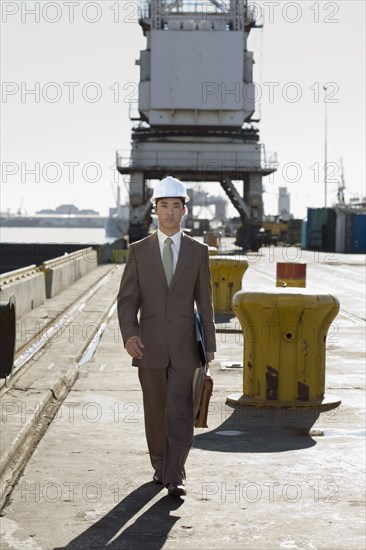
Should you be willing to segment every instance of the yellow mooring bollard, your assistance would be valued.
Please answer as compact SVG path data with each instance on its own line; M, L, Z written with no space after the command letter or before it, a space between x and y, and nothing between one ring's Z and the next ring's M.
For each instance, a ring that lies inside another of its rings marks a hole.
M248 267L248 262L244 260L232 259L234 258L219 256L212 256L210 260L211 273L213 290L213 303L215 312L232 312L232 301L234 294L240 290L243 276Z
M337 398L325 396L325 360L326 356L325 343L328 330L339 309L338 299L330 295L319 295L299 294L297 289L274 293L238 292L233 296L233 309L241 324L244 336L243 381L243 394L233 394L226 399L229 406L265 407L303 410L312 408L318 413L335 408L342 402ZM302 421L298 415L297 421Z
M111 257L111 262L114 263L126 263L127 258L128 254L128 249L117 249L113 250L112 248Z
M218 249L215 247L211 246L207 247L209 248L209 256L216 256L218 253Z

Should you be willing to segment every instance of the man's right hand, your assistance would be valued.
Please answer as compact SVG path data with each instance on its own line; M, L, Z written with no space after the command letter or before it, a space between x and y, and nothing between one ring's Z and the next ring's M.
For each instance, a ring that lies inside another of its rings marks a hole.
M134 358L141 359L143 356L142 348L143 350L144 346L139 336L131 336L125 343L125 348L130 356Z

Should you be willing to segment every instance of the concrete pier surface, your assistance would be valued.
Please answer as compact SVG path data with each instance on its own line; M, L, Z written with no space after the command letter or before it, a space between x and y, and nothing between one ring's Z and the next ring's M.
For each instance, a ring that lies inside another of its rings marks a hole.
M19 468L18 477L2 511L1 524L1 550L100 549L247 549L360 550L365 548L365 397L365 256L320 253L290 248L262 248L260 253L241 256L250 263L243 279L243 290L275 292L276 262L301 261L307 263L307 293L335 295L342 306L328 333L326 365L326 394L338 396L343 401L339 408L320 414L308 435L291 427L283 428L274 423L269 412L263 413L234 410L225 404L228 395L243 392L242 374L243 338L238 320L232 315L217 316L217 353L211 369L215 385L206 429L196 429L193 446L187 461L187 497L168 498L166 489L154 484L145 440L142 400L137 373L123 347L115 311L111 310L118 288L123 266L111 271L110 278L76 319L36 357L28 370L2 398L1 428L5 436L0 456L9 456L20 432L35 432L49 412L48 422L38 438L23 439L28 452ZM93 322L101 322L110 310L107 326L91 359L81 362L84 338ZM60 403L40 415L37 406L47 394ZM81 295L98 275L90 274L76 283ZM42 315L54 315L55 307L51 300L42 308Z

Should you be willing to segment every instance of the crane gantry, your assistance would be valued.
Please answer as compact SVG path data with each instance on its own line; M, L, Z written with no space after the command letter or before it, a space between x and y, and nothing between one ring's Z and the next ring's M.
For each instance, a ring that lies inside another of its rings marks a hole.
M275 171L275 159L267 160L264 147L259 141L259 132L252 120L255 109L255 92L253 80L253 52L247 50L247 42L250 31L258 25L246 0L145 0L140 7L139 21L146 39L146 49L140 52L140 58L136 62L140 67L139 97L138 101L139 121L133 129L131 154L127 158L117 150L117 170L130 176L130 223L129 236L131 242L143 238L147 233L146 219L150 209L148 181L172 175L186 182L219 182L238 211L243 223L246 248L253 248L254 236L261 226L263 212L262 189L262 177ZM242 185L242 192L238 191L235 181Z

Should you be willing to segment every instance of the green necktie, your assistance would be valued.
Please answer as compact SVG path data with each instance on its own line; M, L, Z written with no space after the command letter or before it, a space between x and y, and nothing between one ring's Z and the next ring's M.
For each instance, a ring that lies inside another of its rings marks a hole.
M171 246L173 242L171 238L168 237L164 242L163 255L163 265L168 285L170 287L171 282L174 272L174 267L173 252Z

